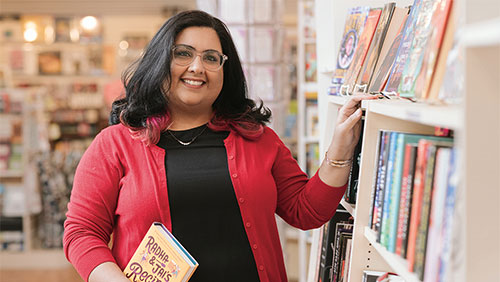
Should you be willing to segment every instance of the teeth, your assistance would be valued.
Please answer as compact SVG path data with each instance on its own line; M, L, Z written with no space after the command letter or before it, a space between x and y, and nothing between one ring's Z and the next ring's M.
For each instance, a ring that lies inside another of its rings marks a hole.
M197 86L199 86L203 84L203 81L186 80L182 80L186 83L190 85Z

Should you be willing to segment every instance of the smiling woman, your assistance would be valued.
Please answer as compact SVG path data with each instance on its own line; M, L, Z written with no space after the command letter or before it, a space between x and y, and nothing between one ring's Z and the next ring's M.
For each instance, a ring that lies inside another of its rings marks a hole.
M262 281L266 282L288 281L275 216L278 215L291 225L303 229L317 228L331 219L345 191L353 151L359 137L361 113L358 106L365 97L354 97L341 108L333 140L328 155L329 162L323 164L317 174L310 178L302 171L288 149L272 129L266 126L271 116L270 109L248 98L247 84L239 57L228 29L220 20L202 11L185 11L167 20L148 45L141 58L124 73L125 97L114 102L110 118L112 124L97 136L81 159L76 172L65 225L64 246L66 255L83 278L91 282L128 281L122 272L152 222L162 222L200 264L190 281ZM112 250L107 247L112 232L113 236Z

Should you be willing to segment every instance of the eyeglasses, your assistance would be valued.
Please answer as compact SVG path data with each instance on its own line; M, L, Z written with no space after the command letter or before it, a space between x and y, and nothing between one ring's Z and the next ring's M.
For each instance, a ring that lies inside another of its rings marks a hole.
M199 54L203 65L207 70L215 71L221 68L228 57L215 50L206 50L202 52L196 51L193 47L185 45L176 45L172 50L173 61L178 65L182 66L186 66L192 63Z

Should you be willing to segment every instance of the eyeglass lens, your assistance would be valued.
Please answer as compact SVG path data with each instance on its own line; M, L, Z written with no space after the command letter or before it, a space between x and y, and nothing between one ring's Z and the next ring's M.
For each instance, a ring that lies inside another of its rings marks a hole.
M176 63L180 65L187 65L192 63L197 55L197 52L193 49L186 46L176 46L173 50L173 57ZM214 50L208 50L201 52L201 58L204 65L207 69L218 69L223 63L223 56L218 52Z

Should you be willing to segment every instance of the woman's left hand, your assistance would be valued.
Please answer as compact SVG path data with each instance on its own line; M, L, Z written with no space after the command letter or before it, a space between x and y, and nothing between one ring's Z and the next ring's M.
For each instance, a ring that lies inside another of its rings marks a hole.
M339 110L334 132L334 135L328 150L328 156L330 159L341 160L346 160L351 158L360 135L361 127L361 119L362 115L361 104L361 100L371 100L378 99L379 95L369 95L360 93L350 97L350 98Z

